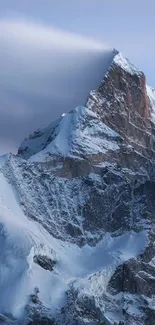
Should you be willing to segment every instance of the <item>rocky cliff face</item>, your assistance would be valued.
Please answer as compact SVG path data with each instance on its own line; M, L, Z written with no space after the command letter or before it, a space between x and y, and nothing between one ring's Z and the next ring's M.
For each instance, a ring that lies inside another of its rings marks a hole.
M38 130L22 143L17 156L11 155L0 158L0 221L1 231L0 236L1 244L0 267L0 311L2 324L15 324L94 325L100 324L105 325L125 325L154 324L155 304L154 298L155 290L155 250L154 246L155 234L155 168L154 160L155 150L155 124L154 120L155 100L154 91L146 85L144 74L132 65L129 61L116 51L115 57L98 89L91 92L85 107L78 107L51 124L46 129Z
M151 118L151 111L152 109L151 100L148 95L149 91L149 87L146 87L146 82L144 73L137 69L125 58L119 53L117 53L105 77L97 90L91 92L90 96L87 103L87 107L91 109L100 115L102 121L122 135L126 147L130 146L130 150L146 158L154 157L155 149L154 124Z

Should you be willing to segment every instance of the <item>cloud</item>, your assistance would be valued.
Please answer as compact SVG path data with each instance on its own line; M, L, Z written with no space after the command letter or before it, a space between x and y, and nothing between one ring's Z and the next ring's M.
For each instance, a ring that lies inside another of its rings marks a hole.
M61 31L49 26L45 26L22 20L13 20L1 19L0 22L0 118L0 152L1 154L9 150L14 151L19 145L23 138L38 127L42 127L46 125L62 113L68 111L81 104L85 104L89 91L97 87L102 79L113 56L113 51L106 46L98 42L67 32Z

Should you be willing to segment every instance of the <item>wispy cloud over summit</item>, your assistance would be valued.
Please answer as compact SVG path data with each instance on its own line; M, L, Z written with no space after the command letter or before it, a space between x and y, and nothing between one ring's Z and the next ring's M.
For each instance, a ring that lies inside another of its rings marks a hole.
M15 20L1 19L0 24L0 118L0 153L4 152L5 143L8 150L10 144L10 150L15 150L25 136L36 128L46 125L64 111L68 111L78 105L85 103L90 90L98 86L112 58L112 50L103 44L87 38L74 34L56 29L52 27L37 24L24 20Z
M5 39L6 34L13 41L17 41L25 44L25 45L30 45L34 47L38 46L42 48L49 49L55 47L58 49L62 49L72 51L97 51L101 51L107 47L100 42L75 34L65 31L49 26L42 25L36 24L31 21L18 19L18 20L1 19L0 24L0 37Z

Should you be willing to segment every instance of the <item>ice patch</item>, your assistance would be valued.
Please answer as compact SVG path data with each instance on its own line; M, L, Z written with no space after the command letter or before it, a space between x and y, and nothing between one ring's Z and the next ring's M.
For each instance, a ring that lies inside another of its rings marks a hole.
M120 52L114 57L113 62L127 72L132 75L136 74L137 75L142 74L141 70L140 70L133 65L128 59L123 56L121 52Z

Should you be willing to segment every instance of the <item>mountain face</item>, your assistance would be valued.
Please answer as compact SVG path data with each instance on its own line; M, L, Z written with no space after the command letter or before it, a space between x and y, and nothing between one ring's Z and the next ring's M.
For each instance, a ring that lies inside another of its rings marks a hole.
M52 123L46 128L35 132L22 142L17 155L8 154L0 158L0 266L0 324L51 325L119 325L153 325L155 314L155 165L155 91L146 84L144 73L136 68L120 53L115 50L115 56L97 90L92 90L84 106L79 106L67 114L63 114L58 120Z

